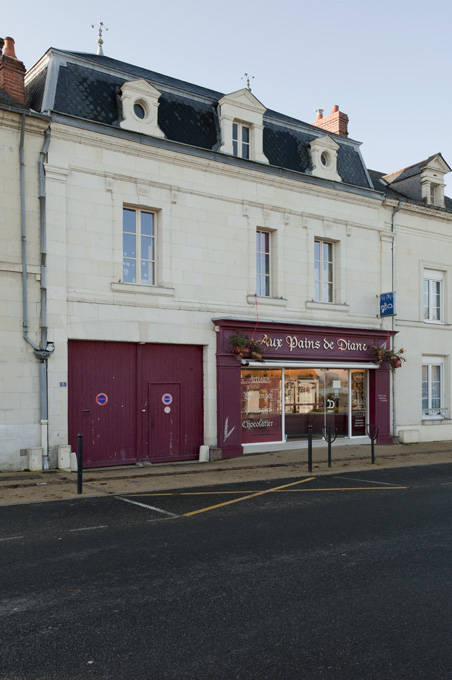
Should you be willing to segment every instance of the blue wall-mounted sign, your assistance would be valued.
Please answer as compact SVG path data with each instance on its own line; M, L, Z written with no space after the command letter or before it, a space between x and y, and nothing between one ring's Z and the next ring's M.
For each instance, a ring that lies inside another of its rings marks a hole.
M380 316L382 317L396 315L396 292L389 292L387 293L380 294Z

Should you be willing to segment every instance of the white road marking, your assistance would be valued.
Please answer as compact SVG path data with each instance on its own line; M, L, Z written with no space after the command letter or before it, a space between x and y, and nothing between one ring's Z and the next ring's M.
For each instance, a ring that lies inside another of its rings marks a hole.
M25 537L23 536L11 536L13 537L2 538L1 537L0 542L23 539Z
M84 527L73 529L69 529L70 532L74 532L83 531L93 530L105 528L108 528L107 525L98 525L100 526L88 527Z
M144 508L149 509L168 516L176 518L180 516L179 515L166 511L156 507L135 501L122 497L115 497L119 500L133 504Z
M378 481L373 480L361 479L347 477L343 477L341 474L341 479L347 479L353 481L358 481L362 483L365 482L375 484L385 485L389 486L400 487L400 485Z

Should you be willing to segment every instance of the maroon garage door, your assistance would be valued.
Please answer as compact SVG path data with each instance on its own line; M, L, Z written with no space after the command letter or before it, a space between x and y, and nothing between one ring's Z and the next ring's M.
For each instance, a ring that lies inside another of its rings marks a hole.
M83 341L69 341L68 353L69 411L68 418L69 440L72 450L76 452L78 432L83 434L83 449L84 467L94 467L127 464L144 461L155 462L197 459L203 439L203 402L202 347L194 346Z

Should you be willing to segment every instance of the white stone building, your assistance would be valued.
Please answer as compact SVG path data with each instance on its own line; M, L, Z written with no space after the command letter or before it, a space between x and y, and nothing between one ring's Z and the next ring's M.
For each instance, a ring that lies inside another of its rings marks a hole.
M367 171L357 142L347 136L348 117L336 108L310 125L267 109L247 88L225 95L100 55L49 50L25 76L25 98L13 83L25 72L14 52L14 41L8 38L0 64L2 247L0 270L1 357L0 468L26 469L29 449L43 450L45 466L56 466L58 447L76 447L78 433L83 433L85 466L98 466L195 459L202 445L220 449L225 457L254 451L304 446L309 424L318 438L324 427L335 427L342 441L363 441L368 424L379 426L380 441L426 441L452 438L450 362L452 204L444 195L444 175L450 169L440 154L390 176ZM392 374L388 362L378 363L370 347L387 348L405 349L406 363ZM379 294L397 291L397 317L380 318ZM263 350L263 363L251 352Z

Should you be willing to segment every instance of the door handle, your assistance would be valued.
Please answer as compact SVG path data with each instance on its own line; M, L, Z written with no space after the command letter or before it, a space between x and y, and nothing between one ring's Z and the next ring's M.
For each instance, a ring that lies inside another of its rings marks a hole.
M89 409L84 409L83 408L82 413L89 413L92 411Z

